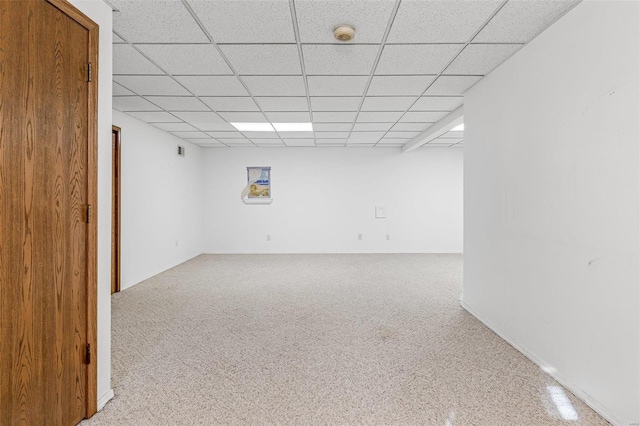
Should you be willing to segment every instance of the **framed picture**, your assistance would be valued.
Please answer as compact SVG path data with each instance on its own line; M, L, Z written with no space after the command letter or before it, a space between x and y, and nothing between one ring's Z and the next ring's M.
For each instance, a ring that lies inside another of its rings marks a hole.
M271 198L271 180L270 175L271 171L271 167L247 167L247 183L249 190L247 197L250 198Z

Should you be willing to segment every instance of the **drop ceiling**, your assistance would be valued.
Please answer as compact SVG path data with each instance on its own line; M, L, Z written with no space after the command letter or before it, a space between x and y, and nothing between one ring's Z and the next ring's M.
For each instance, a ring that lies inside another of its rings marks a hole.
M113 7L113 108L203 147L319 147L323 146L358 147L402 147L462 104L464 92L577 4L580 0L452 0L442 1L422 0L105 0ZM314 132L238 132L230 122L313 122ZM448 131L424 146L462 147L464 143L464 133ZM332 31L337 24L349 24L356 28L355 39L346 43L335 41Z

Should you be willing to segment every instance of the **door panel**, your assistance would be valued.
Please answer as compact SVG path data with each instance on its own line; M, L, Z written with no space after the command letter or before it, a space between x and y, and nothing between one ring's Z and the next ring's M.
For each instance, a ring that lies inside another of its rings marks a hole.
M88 30L45 1L2 1L0 5L0 236L0 342L0 424L49 424L68 425L78 423L85 415L86 381L85 353L87 341L87 236L86 211L88 200L87 163L88 135Z

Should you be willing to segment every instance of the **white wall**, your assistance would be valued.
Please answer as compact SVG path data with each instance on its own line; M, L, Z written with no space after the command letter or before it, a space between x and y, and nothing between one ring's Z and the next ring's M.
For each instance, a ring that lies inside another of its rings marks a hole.
M469 91L465 98L465 228L464 305L475 315L541 365L616 425L626 425L639 421L639 210L639 84L639 7L637 2L583 2Z
M113 115L114 124L122 129L121 140L121 289L126 288L202 253L203 188L202 169L203 165L201 148L127 115L114 110ZM186 157L177 156L177 145L186 147Z
M213 148L204 150L205 164L205 238L204 251L208 253L275 253L410 252L462 252L462 150L458 148L428 148L405 154L394 148L242 148L226 149ZM271 166L273 203L269 205L244 205L239 195L247 182L246 166ZM387 206L387 219L376 219L374 213L375 205ZM361 242L357 238L358 234L364 234Z
M104 2L96 0L69 0L72 4L99 25L98 112L98 208L97 212L98 228L98 252L97 267L98 289L98 331L97 336L98 340L97 357L98 366L97 391L99 408L113 396L110 383L111 373L111 309L110 286L111 260L110 242L111 222L111 149L112 73L112 11Z

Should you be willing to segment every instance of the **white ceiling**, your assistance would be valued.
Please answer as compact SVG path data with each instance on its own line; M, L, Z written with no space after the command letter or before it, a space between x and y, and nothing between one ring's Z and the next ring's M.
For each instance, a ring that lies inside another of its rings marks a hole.
M401 147L463 103L462 93L576 5L580 0L184 0L106 0L114 9L113 64L113 102L114 108L196 144L211 147L260 146L354 146ZM315 132L240 132L228 123L233 122L313 122ZM448 132L424 146L463 147L463 132ZM336 42L332 33L335 25L347 23L356 28L355 38L349 43Z

